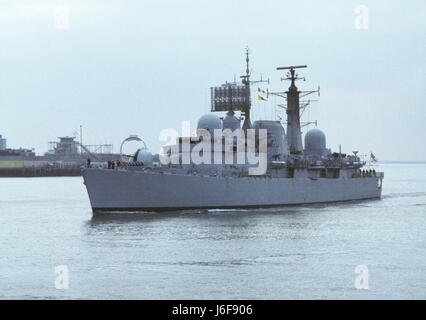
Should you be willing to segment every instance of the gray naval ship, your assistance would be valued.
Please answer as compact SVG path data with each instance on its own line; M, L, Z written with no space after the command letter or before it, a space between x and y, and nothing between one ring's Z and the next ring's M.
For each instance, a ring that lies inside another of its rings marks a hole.
M219 87L211 88L211 113L201 117L198 123L196 135L177 138L175 143L164 147L162 154L153 155L144 146L125 160L109 164L107 168L89 166L82 171L93 212L136 211L166 211L192 209L217 209L267 207L381 198L383 173L362 169L367 164L359 158L356 151L349 155L341 152L333 152L327 148L325 134L317 128L309 130L305 135L303 147L300 118L303 107L302 97L318 91L299 91L295 82L300 79L295 71L306 66L281 67L276 70L287 70L287 75L283 80L290 80L290 86L286 92L267 92L267 96L274 95L286 98L286 131L280 121L260 120L251 123L250 116L251 103L250 86L257 81L250 81L249 55L246 51L246 73L240 82L227 83ZM226 116L220 119L214 112L226 112ZM229 135L215 134L222 132L233 133ZM198 157L196 161L190 158L194 154ZM247 159L258 159L257 164Z

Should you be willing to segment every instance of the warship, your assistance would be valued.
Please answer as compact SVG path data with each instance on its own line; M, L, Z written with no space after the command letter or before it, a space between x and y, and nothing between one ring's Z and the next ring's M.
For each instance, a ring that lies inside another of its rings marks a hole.
M303 97L320 91L300 91L296 86L296 81L304 78L299 77L296 70L308 67L301 65L276 68L288 72L282 80L290 80L290 87L284 92L263 91L268 97L274 95L285 99L286 104L281 106L286 110L286 131L281 121L263 120L251 121L250 112L252 104L251 85L258 82L250 80L249 53L247 49L246 54L246 73L237 81L211 88L211 112L199 118L196 135L178 137L173 144L165 146L160 154L151 154L145 145L133 154L113 163L109 162L107 167L93 167L89 164L82 172L93 212L138 211L168 211L194 209L219 209L268 207L372 199L381 197L383 173L362 169L366 164L355 150L351 155L333 151L327 147L325 134L317 128L307 131L302 142L301 111L304 107ZM220 118L216 112L225 112L226 116ZM132 136L124 141L142 139Z

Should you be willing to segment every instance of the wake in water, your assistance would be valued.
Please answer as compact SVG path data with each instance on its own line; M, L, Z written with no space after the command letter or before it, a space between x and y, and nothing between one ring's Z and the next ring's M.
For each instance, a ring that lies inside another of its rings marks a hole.
M426 197L426 192L406 192L404 193L391 193L383 195L382 198L386 199L397 198L411 197L415 198L420 197Z

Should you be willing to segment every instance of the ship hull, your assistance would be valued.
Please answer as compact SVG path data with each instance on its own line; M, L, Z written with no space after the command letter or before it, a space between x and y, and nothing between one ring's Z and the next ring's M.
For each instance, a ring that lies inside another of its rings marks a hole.
M358 200L380 198L381 194L381 184L378 177L370 177L350 179L326 179L292 178L242 177L217 177L193 175L185 175L137 171L94 169L84 169L83 174L84 180L89 196L93 212L130 211L166 211L192 209L215 209L265 207Z

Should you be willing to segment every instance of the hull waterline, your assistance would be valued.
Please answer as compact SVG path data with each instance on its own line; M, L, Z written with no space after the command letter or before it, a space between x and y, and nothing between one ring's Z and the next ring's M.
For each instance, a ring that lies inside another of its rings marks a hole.
M242 178L171 174L165 173L138 171L95 169L84 169L83 174L84 180L89 196L93 212L136 211L165 211L205 209L261 208L320 203L327 203L357 200L376 199L381 197L381 180L377 177L367 177L352 179L320 179L314 180L307 178L296 179L259 177L246 177Z

